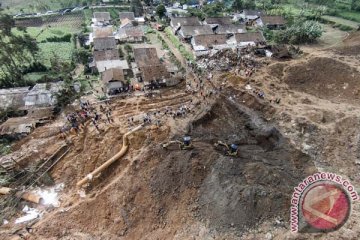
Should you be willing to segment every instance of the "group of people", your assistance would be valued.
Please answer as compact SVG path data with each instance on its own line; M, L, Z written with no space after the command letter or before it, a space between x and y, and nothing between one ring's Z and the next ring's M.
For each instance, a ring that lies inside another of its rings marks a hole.
M89 101L80 101L80 110L72 112L66 115L67 122L61 129L61 136L65 138L67 137L68 133L73 133L77 134L84 128L85 122L87 122L89 119L96 129L100 132L99 123L101 119L101 115L104 114L106 118L105 122L109 124L113 123L114 121L112 117L112 110L109 102L105 102L105 107L102 105L100 105L100 114L96 109L96 108L90 105Z

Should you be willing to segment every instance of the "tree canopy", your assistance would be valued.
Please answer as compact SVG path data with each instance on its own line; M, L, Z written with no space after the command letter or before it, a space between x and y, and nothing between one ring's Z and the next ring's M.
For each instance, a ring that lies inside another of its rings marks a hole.
M39 50L36 40L26 33L26 28L17 28L22 34L13 34L11 30L15 25L13 18L9 15L0 12L0 62L2 63L0 66L0 85L3 87L11 87L20 86L24 85L23 76L24 71L35 61L36 63L36 54Z
M318 22L314 21L307 21L297 20L296 22L285 30L280 31L274 36L276 42L281 43L300 44L307 43L311 43L315 42L318 38L320 38L323 32L323 30L321 26Z
M156 14L161 18L163 18L165 16L166 10L165 6L162 4L161 4L157 6L156 10Z

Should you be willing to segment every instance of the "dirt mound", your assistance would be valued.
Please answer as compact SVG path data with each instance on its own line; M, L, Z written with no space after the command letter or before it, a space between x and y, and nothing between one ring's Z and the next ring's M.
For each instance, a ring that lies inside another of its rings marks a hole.
M317 96L318 97L336 102L341 102L354 103L358 102L360 91L360 76L358 71L344 63L330 58L321 57L317 57L310 60L305 64L304 63L292 66L287 69L284 78L285 82L293 89Z
M358 31L350 34L343 42L342 46L339 47L335 49L335 52L342 55L349 55L358 56L360 53L360 31Z
M253 227L263 220L280 216L282 218L287 219L291 193L294 186L304 177L314 169L309 157L299 151L292 148L288 142L274 126L265 122L257 113L238 103L238 95L233 95L229 100L224 97L215 104L209 113L194 122L191 134L194 139L195 149L187 152L173 151L165 158L155 170L151 183L151 187L156 196L162 193L180 193L195 187L198 193L194 198L197 203L195 216L202 220L209 222L211 226L219 230L233 228L241 232L247 227ZM235 157L227 156L225 152L214 148L213 144L219 140L239 145L239 155Z
M261 221L278 217L287 219L292 188L307 175L314 171L313 164L308 156L293 148L274 126L264 121L262 115L255 110L251 110L241 103L246 99L246 103L263 112L271 112L270 107L245 93L230 90L220 97L208 112L189 122L189 133L192 137L194 148L186 151L180 150L177 146L168 150L162 148L160 143L164 142L164 136L169 134L168 129L161 129L157 131L141 131L133 137L130 151L125 158L112 166L95 182L86 199L82 200L76 195L64 206L65 211L59 211L46 218L33 230L38 239L53 237L69 239L87 239L80 234L87 233L94 237L111 239L173 239L185 233L180 229L188 229L193 223L202 222L212 229L223 230L238 233L244 231L248 227L254 227ZM69 177L71 182L66 181L62 175L55 177L72 185L80 174L84 175L95 167L100 159L105 159L116 150L111 148L101 151L96 146L101 145L110 147L121 133L114 131L110 140L102 143L89 134L84 140L85 149L79 149L74 169L67 163L59 167L57 172ZM234 157L227 156L224 149L213 147L218 140L239 145L239 154ZM175 138L179 138L185 133L179 133ZM74 159L76 156L68 156Z

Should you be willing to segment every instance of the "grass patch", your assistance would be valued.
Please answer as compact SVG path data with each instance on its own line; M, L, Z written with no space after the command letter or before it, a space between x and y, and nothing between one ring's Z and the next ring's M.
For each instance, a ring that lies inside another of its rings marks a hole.
M72 32L71 28L67 27L27 27L26 29L26 33L30 35L31 37L36 38L37 42L46 41L47 38L58 37L62 37L67 34L72 33ZM15 34L22 34L23 32L17 30L17 28L13 28L12 31Z
M325 15L320 18L324 19L324 20L334 24L335 27L341 27L341 25L344 30L346 28L351 30L353 29L357 29L359 23L357 23L353 21L348 20L338 17Z
M72 52L74 48L74 44L73 43L65 42L48 42L44 43L39 43L38 45L40 49L40 52L38 53L39 57L41 57L43 64L49 67L50 65L50 60L53 56L54 54L58 56L59 60L59 61L70 62L72 57Z
M360 24L360 12L350 11L339 11L336 15L343 18L348 20L357 22L359 26Z
M170 27L166 27L165 30L166 34L170 40L174 45L180 52L186 60L190 61L194 61L194 57L192 53L187 51L186 49L180 41L173 33Z

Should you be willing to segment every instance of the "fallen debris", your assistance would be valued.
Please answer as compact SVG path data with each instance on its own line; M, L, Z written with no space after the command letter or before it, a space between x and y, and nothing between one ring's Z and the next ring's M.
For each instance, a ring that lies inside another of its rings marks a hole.
M20 198L29 202L35 203L37 204L41 204L43 199L42 198L42 197L37 194L30 192L25 192L19 191L15 193L16 196ZM0 194L4 195L8 195L15 191L17 191L16 190L9 188L5 187L1 187L0 190Z
M15 220L15 224L18 224L30 221L35 219L41 217L41 214L39 210L32 208L27 207L29 206L25 206L22 211L27 214Z

